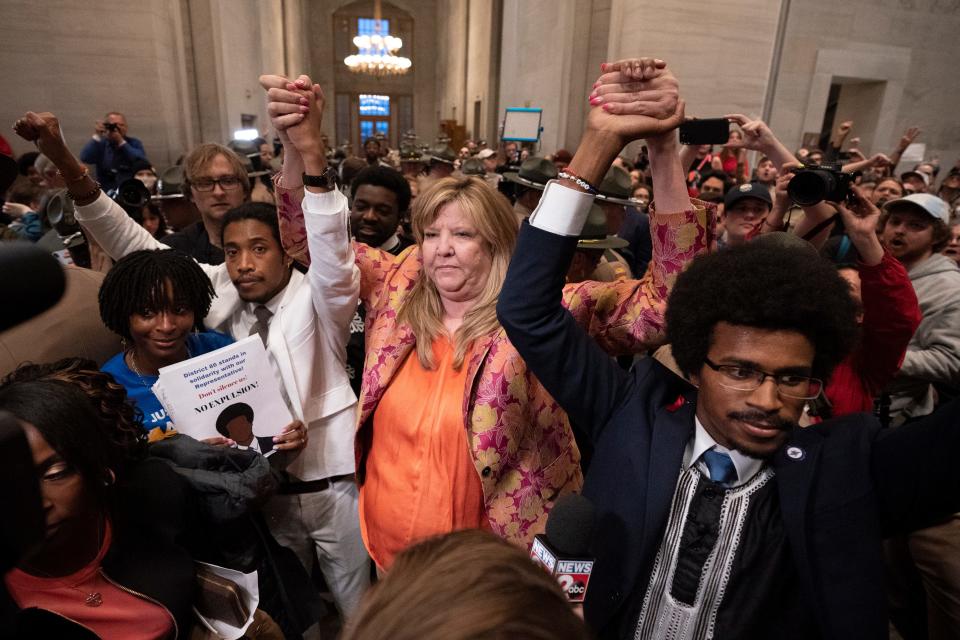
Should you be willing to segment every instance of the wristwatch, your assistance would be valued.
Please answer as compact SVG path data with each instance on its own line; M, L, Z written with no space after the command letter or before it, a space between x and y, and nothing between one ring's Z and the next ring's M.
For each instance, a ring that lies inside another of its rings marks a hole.
M317 176L304 173L302 175L302 183L306 186L329 189L333 190L337 187L338 174L336 169L332 167L328 167L321 175Z

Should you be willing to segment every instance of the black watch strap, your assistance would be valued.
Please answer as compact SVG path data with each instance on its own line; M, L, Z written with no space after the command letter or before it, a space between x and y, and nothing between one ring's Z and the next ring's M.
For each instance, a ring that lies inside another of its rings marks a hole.
M330 189L335 189L337 185L338 173L333 167L328 167L321 175L317 176L304 173L302 175L302 181L305 186Z

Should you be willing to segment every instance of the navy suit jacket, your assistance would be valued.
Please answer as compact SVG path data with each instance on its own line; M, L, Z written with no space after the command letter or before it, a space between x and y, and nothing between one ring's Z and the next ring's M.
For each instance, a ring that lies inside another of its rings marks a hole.
M509 337L533 373L595 445L595 454L582 492L596 505L598 520L593 547L596 562L585 604L585 619L602 638L615 638L631 624L633 594L644 591L666 526L685 448L694 431L696 389L650 358L640 362L629 372L625 372L578 327L561 304L561 290L577 239L554 235L524 223L498 304L498 316ZM960 475L954 471L956 451L960 451L960 429L955 428L960 405L952 403L926 420L888 431L868 415L854 414L796 431L770 462L775 471L781 511L807 610L825 638L886 638L888 633L883 582L882 537L923 527L960 510Z

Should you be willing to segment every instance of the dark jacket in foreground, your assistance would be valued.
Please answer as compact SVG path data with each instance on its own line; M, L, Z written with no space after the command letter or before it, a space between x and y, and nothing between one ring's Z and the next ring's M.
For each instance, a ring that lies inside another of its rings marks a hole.
M643 360L632 372L624 372L577 326L561 305L561 289L577 240L548 233L525 223L498 304L498 316L510 339L531 370L596 447L583 492L597 507L598 521L593 547L596 561L585 605L585 619L602 638L621 637L635 628L637 591L642 599L664 533L687 442L693 437L696 391L652 359ZM886 535L920 528L960 509L960 476L955 471L955 451L960 450L960 431L956 427L960 405L954 402L926 420L893 430L882 430L873 417L855 414L796 431L770 462L775 472L783 523L800 585L803 609L825 638L888 638L881 542ZM798 461L784 455L787 447L798 447L804 454ZM778 637L776 623L760 636Z
M132 468L123 484L118 487L118 507L115 512L113 541L102 563L102 570L110 580L127 589L146 596L166 608L174 617L177 627L177 638L187 638L194 623L192 608L195 586L193 560L177 541L187 524L188 515L184 508L188 501L188 486L161 460L148 459ZM37 608L19 610L4 587L0 592L0 638L32 639L49 638L77 640L98 637L86 628L55 613Z

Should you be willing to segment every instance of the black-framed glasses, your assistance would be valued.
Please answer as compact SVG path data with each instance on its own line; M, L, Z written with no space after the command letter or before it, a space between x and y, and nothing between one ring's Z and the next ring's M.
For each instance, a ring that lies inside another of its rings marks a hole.
M767 378L773 378L779 393L783 396L798 399L813 399L819 395L823 387L823 380L807 376L792 374L774 374L739 365L719 365L705 358L705 363L713 370L721 374L722 379L719 384L725 387L740 391L753 391L759 388Z
M240 178L235 175L226 175L217 179L207 178L201 178L191 183L191 184L197 191L204 192L212 191L217 183L225 191L233 190L239 187L241 182Z

